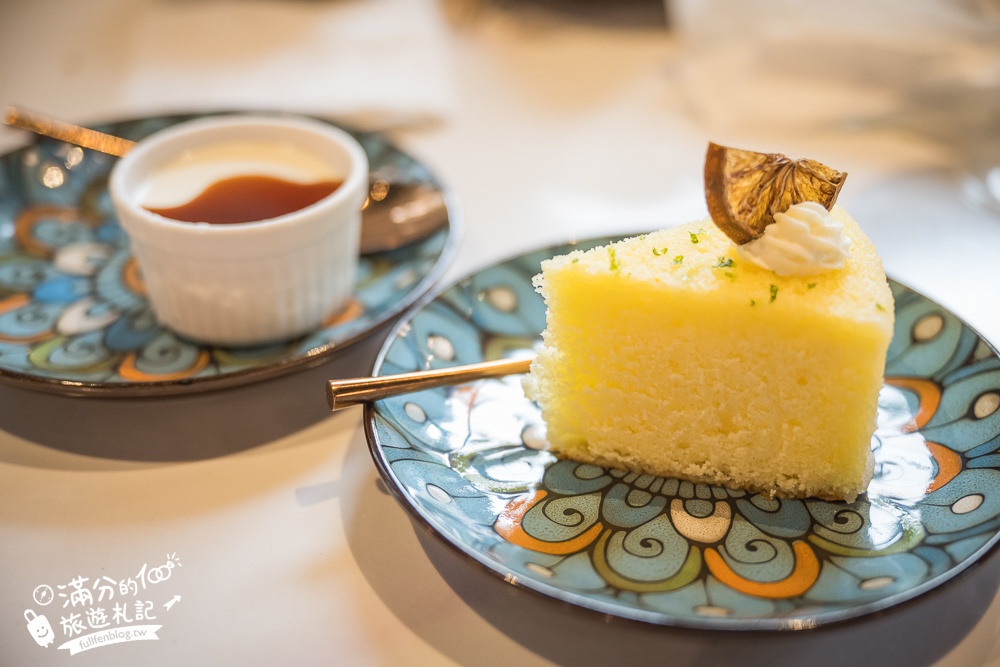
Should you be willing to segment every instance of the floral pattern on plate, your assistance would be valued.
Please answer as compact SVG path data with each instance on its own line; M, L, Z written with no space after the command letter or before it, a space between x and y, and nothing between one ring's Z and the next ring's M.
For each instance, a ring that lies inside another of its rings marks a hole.
M249 348L226 348L200 345L183 339L158 325L147 301L141 276L113 210L105 183L115 158L56 141L40 140L35 144L0 157L0 379L61 393L148 394L162 395L242 384L323 360L328 354L363 337L402 312L438 280L453 252L455 237L451 225L425 239L393 251L361 256L355 297L344 311L330 318L319 331L287 343ZM354 132L369 156L372 172L389 180L440 185L425 167L375 133ZM146 118L105 125L98 129L135 140L194 115Z
M736 490L558 460L544 450L544 428L536 407L524 397L517 377L433 390L377 401L367 411L368 441L377 466L406 509L452 546L508 581L590 610L658 624L718 629L788 629L810 627L864 615L914 597L946 581L976 561L1000 539L1000 358L984 340L945 309L897 283L890 283L896 300L896 331L890 347L873 448L877 471L867 493L853 503L768 498ZM378 375L531 354L544 326L545 306L530 284L541 260L577 247L589 247L615 240L607 237L572 246L549 248L492 266L462 281L416 309L385 344L376 371Z

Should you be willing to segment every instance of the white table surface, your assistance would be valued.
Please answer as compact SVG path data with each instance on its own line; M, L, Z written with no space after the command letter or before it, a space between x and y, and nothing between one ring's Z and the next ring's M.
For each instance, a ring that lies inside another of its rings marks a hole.
M792 633L701 633L628 623L570 609L489 576L415 525L382 485L367 452L360 408L330 415L324 402L323 379L368 373L384 331L321 367L240 388L175 398L127 400L59 397L0 383L0 665L357 665L732 664L1000 665L1000 560L995 553L940 590L889 612L815 631ZM700 174L707 140L814 157L851 173L841 199L878 246L890 275L951 309L996 345L1000 342L996 273L1000 264L1000 218L964 201L953 177L955 159L942 145L889 122L806 128L767 122L734 123L700 112L680 74L691 55L677 35L656 21L656 5L581 3L571 13L551 3L387 0L255 2L158 0L74 2L11 0L0 9L0 104L16 103L82 123L179 109L274 108L372 118L436 171L460 201L463 235L445 283L515 253L571 238L653 229L705 215ZM76 577L121 579L171 560L170 579L148 587L160 639L100 647L78 655L36 646L26 631L23 613L37 584L66 585ZM382 82L370 72L395 65L412 70ZM3 128L0 149L22 145L23 134Z

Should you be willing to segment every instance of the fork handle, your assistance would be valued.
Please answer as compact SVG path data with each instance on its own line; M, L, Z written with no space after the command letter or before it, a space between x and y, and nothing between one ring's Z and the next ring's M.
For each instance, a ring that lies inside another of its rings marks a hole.
M326 391L328 404L333 411L356 404L426 389L454 385L481 379L527 373L530 367L531 359L502 359L446 368L418 371L388 376L366 377L328 381Z

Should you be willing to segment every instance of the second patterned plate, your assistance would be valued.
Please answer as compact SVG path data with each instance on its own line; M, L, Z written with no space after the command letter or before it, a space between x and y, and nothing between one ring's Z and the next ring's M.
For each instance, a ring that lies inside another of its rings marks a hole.
M445 541L503 579L586 609L657 624L716 629L789 629L810 627L867 614L919 596L968 568L1000 540L1000 359L990 346L946 309L894 282L896 332L889 350L874 445L876 472L867 494L850 504L817 500L778 500L714 486L634 474L556 459L544 450L538 409L524 397L518 377L492 380L382 400L369 406L366 420L371 451L380 472L404 507ZM608 237L577 245L548 248L489 267L451 287L413 312L384 346L375 373L382 374L476 362L502 356L530 355L545 325L545 306L530 284L542 258L615 240Z
M248 383L317 363L395 318L435 283L449 262L455 246L454 221L429 237L389 252L361 256L354 296L347 309L308 335L286 343L248 348L227 348L195 344L158 325L147 300L142 279L111 205L106 185L114 158L50 139L0 157L0 380L58 393L133 396L187 393ZM427 168L376 133L355 133L368 155L372 172L391 181L415 182L442 189ZM103 131L135 140L193 116L154 116L100 126Z

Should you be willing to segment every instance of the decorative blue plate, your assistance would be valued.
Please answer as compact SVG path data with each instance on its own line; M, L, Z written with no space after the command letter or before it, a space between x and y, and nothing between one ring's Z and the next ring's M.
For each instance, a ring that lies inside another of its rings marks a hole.
M235 349L204 346L184 340L156 323L126 237L118 223L106 189L107 178L115 158L56 141L44 140L0 157L0 379L35 388L69 394L165 395L239 385L318 363L397 316L434 285L450 261L455 246L454 221L432 236L393 251L361 256L354 300L346 310L313 333L285 344ZM372 172L390 180L419 183L442 189L428 169L375 133L352 132L368 152ZM107 124L97 129L136 140L195 115L172 115Z
M1000 538L1000 359L991 347L953 314L904 286L891 283L896 302L896 332L888 352L886 384L880 398L878 425L873 444L877 472L867 492L852 504L814 500L775 500L735 490L613 470L557 459L545 451L539 411L522 393L518 376L380 400L368 406L366 420L371 453L384 479L405 508L446 542L507 581L589 610L652 623L710 629L798 629L858 617L911 599L954 577L984 555ZM375 374L389 374L531 354L544 326L545 307L530 283L543 258L616 240L608 238L534 252L482 270L417 307L382 348Z

